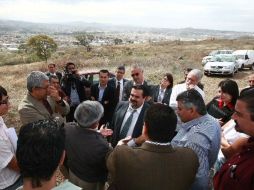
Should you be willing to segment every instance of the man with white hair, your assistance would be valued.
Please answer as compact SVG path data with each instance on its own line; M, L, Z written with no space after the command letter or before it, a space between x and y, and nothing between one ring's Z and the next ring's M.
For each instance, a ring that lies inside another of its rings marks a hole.
M185 83L180 84L176 85L173 87L170 99L169 104L170 107L175 108L177 107L177 103L176 98L179 94L185 91L190 89L194 89L198 91L201 95L204 100L205 95L203 91L197 85L201 80L203 75L202 71L201 71L198 69L192 69L188 74L186 78Z
M55 119L59 121L60 124L64 122L63 116L67 115L69 111L69 106L67 102L63 100L59 94L58 90L53 86L49 84L49 79L47 75L42 72L38 71L32 71L27 78L27 88L28 92L24 99L21 102L18 107L18 111L20 116L21 121L23 125L40 120L49 119Z
M99 102L95 101L90 101L88 100L83 102L79 105L75 111L74 116L77 122L69 123L68 122L65 128L66 130L66 150L68 161L70 181L76 185L84 189L89 190L103 190L107 179L106 158L105 160L106 155L111 149L105 138L100 134L97 130L99 123L104 111L103 106Z

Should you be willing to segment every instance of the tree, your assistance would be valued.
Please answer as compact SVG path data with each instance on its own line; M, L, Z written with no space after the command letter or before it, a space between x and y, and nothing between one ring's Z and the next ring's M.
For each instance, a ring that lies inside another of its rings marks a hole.
M94 35L90 34L82 33L84 34L80 34L74 37L78 40L78 44L86 47L87 48L87 52L91 51L91 47L90 44L94 39Z
M46 35L37 35L30 38L29 38L28 42L28 46L32 48L32 50L36 52L36 55L40 58L46 61L46 63L49 57L50 57L52 53L56 51L57 47L57 45L55 41L53 39Z
M115 38L114 40L114 44L117 45L124 43L123 42L123 40L119 38Z

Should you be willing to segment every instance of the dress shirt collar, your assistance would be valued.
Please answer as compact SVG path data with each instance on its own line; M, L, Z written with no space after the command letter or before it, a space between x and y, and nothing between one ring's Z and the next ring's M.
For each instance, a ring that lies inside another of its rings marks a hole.
M108 86L107 85L104 87L101 86L99 82L98 87L100 89L104 89Z
M163 90L160 85L159 91L159 93L162 89L163 91L164 94L166 90L166 88L164 89Z
M168 146L172 144L170 142L164 143L156 142L148 140L147 140L144 142L155 145Z
M130 104L129 105L128 110L126 111L131 111L136 110L139 115L142 109L144 104L143 104L138 108L136 109L132 108Z
M116 81L116 85L119 81L122 85L123 83L123 79L119 80L118 81L116 77L115 79Z
M144 81L143 80L141 84L137 84L133 79L133 85L144 85Z
M192 120L185 123L180 124L183 126L180 126L186 130L188 130L192 127L200 123L201 122L206 121L208 116L208 114L205 114L205 115Z

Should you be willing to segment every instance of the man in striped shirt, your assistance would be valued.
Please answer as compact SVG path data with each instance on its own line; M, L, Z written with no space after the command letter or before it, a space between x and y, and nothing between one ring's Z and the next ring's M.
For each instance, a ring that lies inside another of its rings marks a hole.
M177 113L182 122L180 129L178 133L173 139L171 143L175 147L186 147L190 148L197 154L199 161L199 168L194 182L191 189L196 190L203 190L209 189L209 171L214 164L216 160L219 151L220 145L220 131L221 131L219 123L212 116L208 115L206 109L204 101L202 97L199 92L194 89L190 89L192 90L185 91L179 94L176 99L178 104L177 109Z

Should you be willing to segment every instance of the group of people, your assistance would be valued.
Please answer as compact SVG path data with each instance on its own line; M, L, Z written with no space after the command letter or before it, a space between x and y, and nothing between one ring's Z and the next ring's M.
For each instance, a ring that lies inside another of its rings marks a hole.
M0 189L43 189L62 188L95 190L112 189L144 189L148 190L161 189L191 189L195 190L212 188L216 189L253 189L254 168L252 166L254 147L253 141L254 135L254 75L249 76L249 87L241 91L240 96L237 83L230 79L222 80L218 86L218 92L209 103L205 104L204 86L201 82L202 72L197 69L187 69L184 82L174 85L172 74L166 73L162 78L160 84L152 85L145 79L143 69L136 65L131 68L131 81L124 78L125 66L116 67L115 78L109 79L109 70L103 69L99 71L99 83L91 84L79 75L75 63L67 62L64 73L56 72L56 65L52 63L48 65L48 72L34 71L27 76L27 94L20 104L18 110L22 124L19 134L15 141L15 135L6 127L2 118L0 117ZM8 112L9 104L7 91L0 85L0 116ZM68 180L56 187L56 172L59 167L63 168L67 171L65 175ZM90 89L90 95L86 94L85 87ZM211 176L214 168L213 181Z

